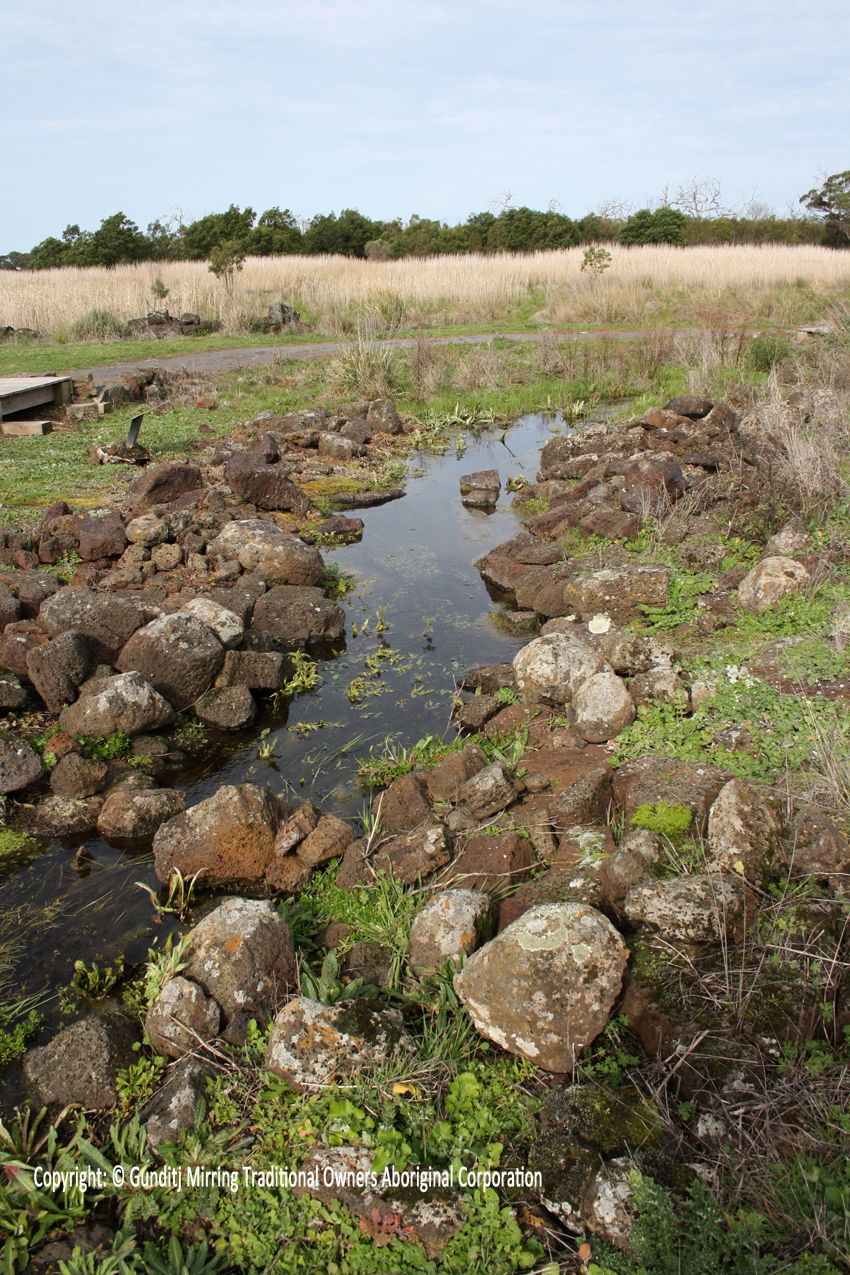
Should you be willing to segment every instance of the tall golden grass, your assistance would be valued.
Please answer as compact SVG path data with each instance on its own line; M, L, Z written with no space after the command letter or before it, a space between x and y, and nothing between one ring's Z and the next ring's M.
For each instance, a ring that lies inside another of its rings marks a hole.
M761 318L798 323L850 289L850 254L812 246L611 247L612 265L598 281L581 272L582 248L530 254L473 255L380 262L334 256L247 258L230 294L203 262L145 263L107 268L64 268L39 272L0 272L0 324L30 328L62 340L91 310L108 310L123 322L160 306L151 289L158 276L169 290L165 304L173 315L191 311L222 320L230 331L244 329L276 299L294 303L319 330L344 333L363 315L391 313L392 322L488 322L530 305L539 321L591 323L732 322Z

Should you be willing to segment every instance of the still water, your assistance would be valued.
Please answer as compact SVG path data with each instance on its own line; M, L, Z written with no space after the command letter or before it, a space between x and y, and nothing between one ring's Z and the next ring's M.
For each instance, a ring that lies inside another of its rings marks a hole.
M379 754L388 735L407 748L428 733L451 737L450 710L456 675L472 665L510 660L527 639L510 635L498 624L496 608L474 564L493 547L518 533L521 524L504 485L509 475L535 481L541 447L552 435L569 429L560 418L534 414L521 419L503 434L491 430L469 439L464 452L414 457L404 499L357 513L366 525L361 543L324 551L325 560L356 576L356 586L341 603L346 612L345 640L319 657L320 685L293 700L283 713L260 715L250 732L213 740L203 756L166 781L185 789L189 806L209 797L221 784L257 783L296 800L310 799L325 812L355 820L369 801L356 779L358 766L373 748ZM37 1044L49 1039L60 1023L58 990L69 984L76 959L108 965L119 956L140 963L156 936L161 943L171 926L158 923L148 896L137 883L158 889L150 847L119 851L95 835L50 843L37 854L4 863L0 883L0 941L11 945L11 983L3 996L49 989L53 996L42 1006L46 1024ZM468 510L460 503L459 476L491 467L499 470L503 491L494 513ZM17 1068L0 1073L0 1098L7 1102L20 1093ZM75 867L72 861L80 844L91 858Z

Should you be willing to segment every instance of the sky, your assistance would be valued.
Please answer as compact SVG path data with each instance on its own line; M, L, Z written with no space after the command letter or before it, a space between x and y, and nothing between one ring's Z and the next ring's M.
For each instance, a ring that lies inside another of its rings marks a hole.
M781 213L828 173L850 169L850 7L845 0L581 0L451 0L242 0L150 0L132 5L103 0L1 0L0 5L0 251L25 250L73 222L94 231L102 219L120 209L143 227L179 208L188 220L230 205L288 208L301 218L350 206L379 220L417 215L454 222L503 201L580 216L611 198L643 206L694 177L719 177L728 205L756 198Z

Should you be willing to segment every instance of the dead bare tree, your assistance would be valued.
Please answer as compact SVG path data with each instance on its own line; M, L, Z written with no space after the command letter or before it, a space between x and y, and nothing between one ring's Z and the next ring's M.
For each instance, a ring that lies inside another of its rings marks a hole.
M488 201L488 208L492 213L503 212L513 207L512 201L512 190L507 190L494 197Z
M615 197L602 200L597 207L597 214L603 219L616 222L625 221L635 208L633 202Z
M708 218L730 215L731 210L722 203L722 176L713 177L709 176L701 177L695 176L678 185L674 198L670 202L670 206L678 208L687 215L698 218Z

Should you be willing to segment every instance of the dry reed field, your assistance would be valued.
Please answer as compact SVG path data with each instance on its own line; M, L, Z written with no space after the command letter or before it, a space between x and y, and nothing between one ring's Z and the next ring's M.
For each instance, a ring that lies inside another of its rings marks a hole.
M370 314L379 321L374 328L497 321L526 307L538 322L710 326L765 320L788 325L812 319L830 303L850 293L850 254L814 246L737 246L680 248L661 245L625 248L611 245L612 265L599 280L581 271L583 249L521 254L448 256L380 262L335 256L248 258L229 291L202 262L144 263L106 268L65 268L35 272L0 272L0 324L32 328L57 340L78 339L85 331L73 331L93 310L106 310L122 323L160 305L150 289L158 276L170 291L165 303L172 314L191 312L222 319L228 332L244 331L276 299L291 302L318 331L345 333Z

